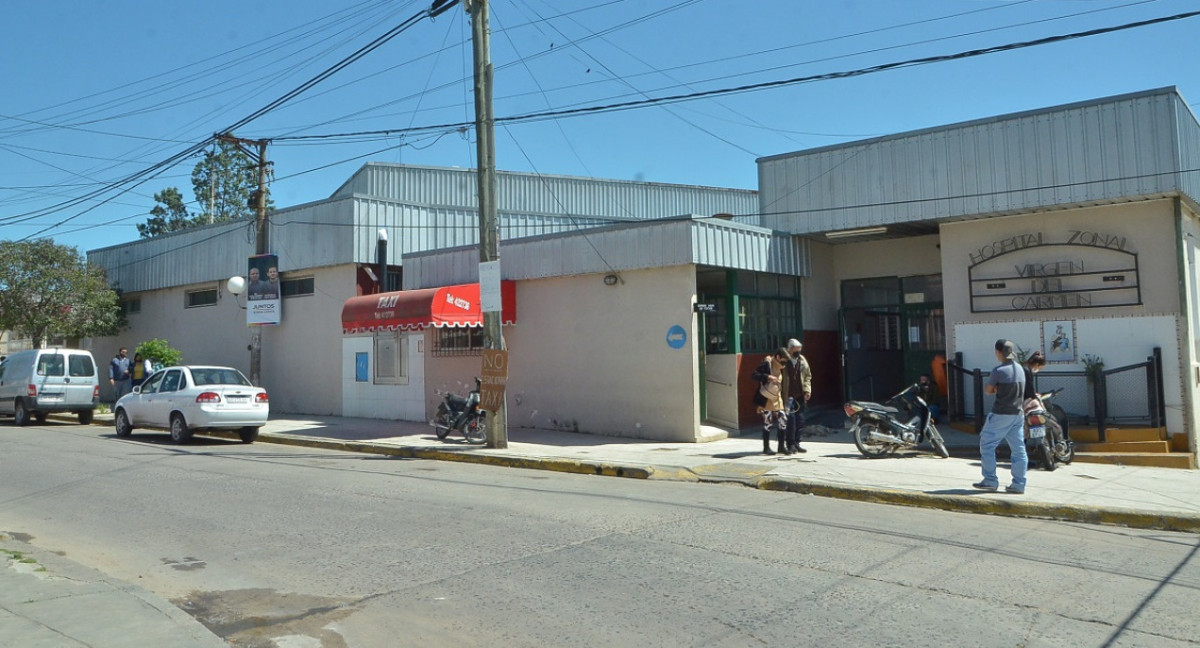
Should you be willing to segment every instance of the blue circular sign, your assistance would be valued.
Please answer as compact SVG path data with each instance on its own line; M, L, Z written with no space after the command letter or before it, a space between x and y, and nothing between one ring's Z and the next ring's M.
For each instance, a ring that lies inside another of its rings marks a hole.
M668 329L666 337L667 344L674 349L680 349L684 347L687 341L687 332L681 325L674 325Z

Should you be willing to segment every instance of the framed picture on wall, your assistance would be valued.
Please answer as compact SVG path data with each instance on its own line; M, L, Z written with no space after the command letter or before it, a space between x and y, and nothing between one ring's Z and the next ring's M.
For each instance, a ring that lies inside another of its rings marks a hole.
M1042 322L1042 347L1048 363L1060 362L1065 363L1072 363L1076 361L1076 345L1073 320L1060 320Z

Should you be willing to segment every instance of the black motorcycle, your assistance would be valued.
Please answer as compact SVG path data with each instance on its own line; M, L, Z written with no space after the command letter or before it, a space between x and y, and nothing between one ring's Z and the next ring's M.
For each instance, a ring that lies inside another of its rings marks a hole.
M851 433L857 448L865 456L874 458L892 454L903 448L915 448L928 441L939 456L949 458L949 451L931 418L928 405L922 396L923 388L920 383L915 383L891 398L884 404L869 402L850 401L844 405L844 411L852 421Z
M468 443L479 445L487 441L487 426L486 411L479 408L481 381L477 376L475 380L475 388L464 397L451 393L446 393L436 411L434 419L430 423L435 429L438 439L444 440L452 430L457 430L463 434Z
M1075 452L1075 443L1069 436L1066 412L1059 405L1046 402L1062 391L1061 387L1038 395L1038 402L1033 406L1027 405L1025 410L1026 426L1028 431L1043 425L1045 429L1044 436L1037 438L1029 437L1026 441L1027 453L1031 458L1035 458L1044 470L1051 471L1055 470L1058 463L1067 464L1072 463Z

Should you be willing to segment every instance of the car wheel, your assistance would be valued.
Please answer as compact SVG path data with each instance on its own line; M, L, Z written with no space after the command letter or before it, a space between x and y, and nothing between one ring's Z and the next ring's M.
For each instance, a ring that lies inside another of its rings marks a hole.
M242 442L248 444L253 443L258 438L259 432L259 428L255 427L244 427L239 430L239 435Z
M94 418L94 410L84 410L79 412L78 413L78 417L79 423L83 425L87 425L91 424Z
M40 425L45 423L47 419L47 414L43 412L38 412L34 414L34 420Z
M115 432L118 437L127 437L131 435L133 429L126 412L122 409L117 411L115 418Z
M14 424L18 426L26 426L30 420L30 415L23 401L18 399L15 404L14 409Z
M182 414L176 413L172 415L170 423L170 436L173 442L181 444L186 442L192 437L192 432L188 427L185 419Z

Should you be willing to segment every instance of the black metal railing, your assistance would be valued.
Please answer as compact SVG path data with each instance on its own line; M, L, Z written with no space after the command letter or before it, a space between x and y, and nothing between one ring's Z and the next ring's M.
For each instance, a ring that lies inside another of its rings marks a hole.
M1063 391L1055 397L1055 403L1063 409L1073 423L1097 426L1099 441L1105 442L1108 426L1115 424L1146 426L1157 428L1165 425L1165 397L1162 375L1162 350L1156 347L1145 362L1100 371L1090 374L1080 371L1042 371L1035 375L1035 386L1042 393L1062 386ZM962 353L956 353L954 360L947 363L949 421L973 421L976 433L982 429L986 407L983 381L989 372L964 368Z

